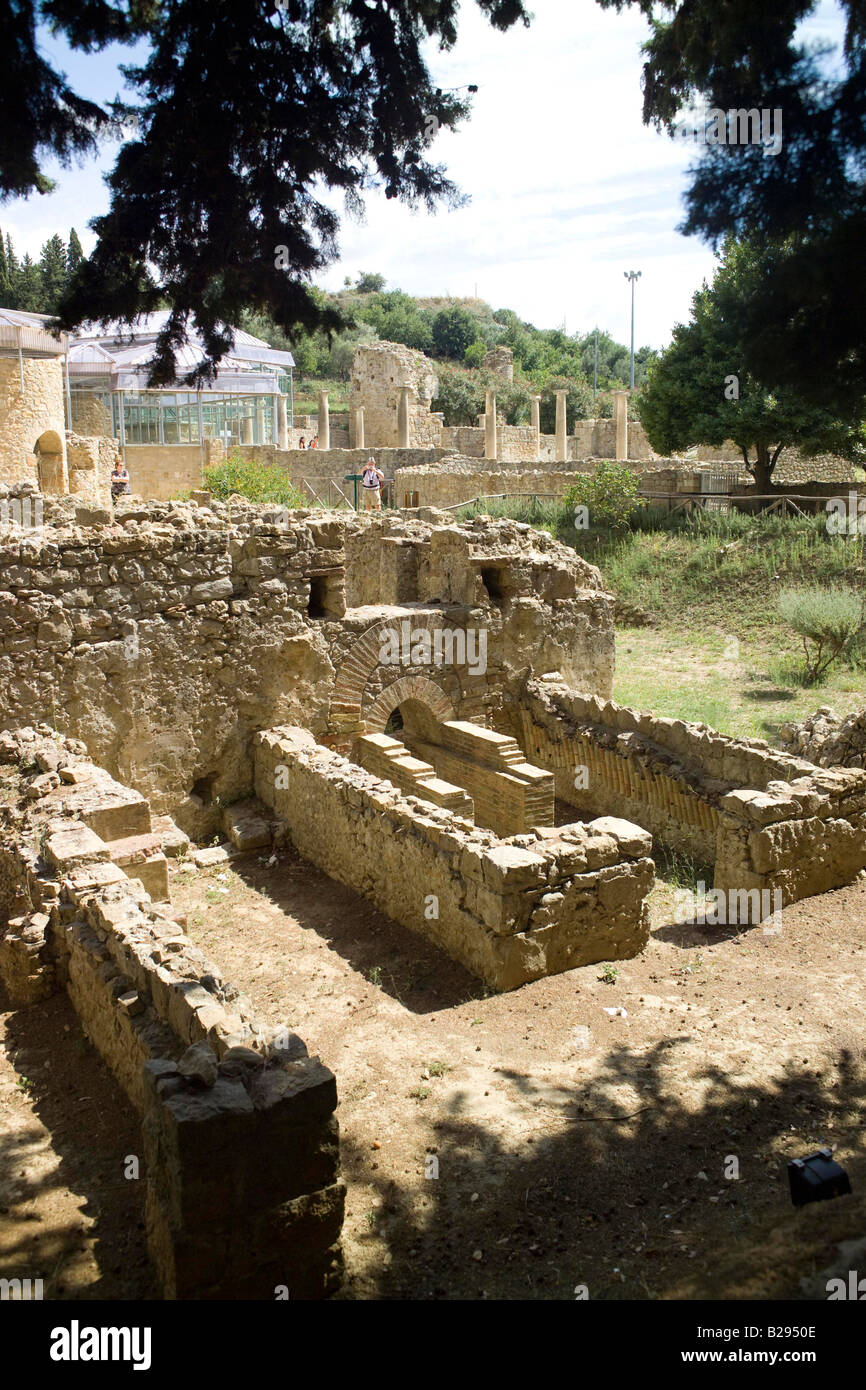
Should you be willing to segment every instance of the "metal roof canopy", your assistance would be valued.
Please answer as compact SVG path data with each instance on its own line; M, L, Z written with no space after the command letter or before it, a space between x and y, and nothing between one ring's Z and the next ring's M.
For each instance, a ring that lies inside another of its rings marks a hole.
M195 387L178 379L162 388L148 388L147 383L148 370L157 336L168 320L169 310L163 310L143 317L130 327L111 322L102 330L93 325L83 325L72 338L69 354L69 369L72 376L110 375L112 390L196 391ZM225 367L218 367L215 383L201 390L250 394L276 394L276 376L287 369L291 371L295 364L291 353L271 348L267 343L242 330L232 328L233 346L223 360ZM193 370L204 362L207 356L200 333L192 328L176 356L178 367L185 371ZM271 372L255 371L258 364L272 368Z
M14 353L23 352L30 356L51 357L65 356L69 347L69 335L63 332L56 336L45 327L51 320L51 316L9 309L0 308L0 348Z

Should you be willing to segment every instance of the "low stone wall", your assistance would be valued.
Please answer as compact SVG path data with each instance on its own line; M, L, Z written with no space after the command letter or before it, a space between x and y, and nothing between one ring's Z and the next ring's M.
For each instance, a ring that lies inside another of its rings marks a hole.
M645 946L649 929L645 898L652 884L651 837L630 824L609 818L500 839L428 803L405 798L396 789L338 755L320 747L305 730L284 728L261 733L256 740L256 793L285 822L298 851L332 877L366 896L395 921L426 936L493 987L505 991L542 976L597 961L634 956Z
M785 904L850 883L866 865L866 773L840 769L824 771L809 763L777 752L760 740L733 740L706 726L639 713L606 700L580 695L555 682L529 681L524 698L513 717L516 735L529 760L554 772L558 796L587 815L601 808L632 820L672 847L688 850L715 864L715 888L725 890L780 890Z
M208 456L199 443L189 445L127 445L125 449L126 464L130 475L131 493L147 499L166 500L201 487L203 470L207 466Z
M351 484L344 486L346 475L360 473L371 455L374 459L387 479L393 478L398 468L432 463L440 459L453 457L451 451L436 447L401 449L394 447L380 447L351 448L334 446L327 450L294 448L285 450L269 445L241 445L243 456L267 465L285 469L294 483L298 484L306 477L315 488L317 483L337 482L350 498L352 494Z
M861 709L845 717L838 716L830 707L822 707L800 723L791 723L780 726L778 738L780 746L791 755L804 758L819 766L862 768L866 767L866 710Z
M293 1033L268 1034L256 1021L250 1005L190 940L167 906L154 905L131 864L130 877L110 858L110 846L90 826L98 823L105 833L138 826L150 813L142 798L105 780L72 742L32 729L0 735L0 762L30 770L6 776L0 813L2 906L16 915L0 917L0 973L14 1008L32 1004L65 987L86 1032L141 1116L149 1251L166 1298L271 1299L282 1285L293 1299L321 1298L337 1287L341 1273L340 1235L344 1197L339 1168L335 1078Z
M537 441L535 432L530 425L514 426L497 423L497 461L509 461L516 462L532 460L537 457ZM475 426L453 426L442 428L441 446L469 458L485 458L485 428Z
M405 681L422 681L430 699L448 705L444 717L490 721L488 711L527 670L558 671L576 688L611 692L614 653L613 598L603 590L599 572L548 536L515 522L478 518L464 527L442 514L291 511L214 501L208 506L122 501L104 516L66 496L44 500L44 526L0 525L0 675L4 721L13 726L42 720L85 742L97 763L149 796L158 813L169 812L196 838L209 838L218 827L219 807L252 791L252 731L284 723L304 725L320 736L380 731L405 694ZM486 670L456 662L416 664L381 660L383 632L416 620L423 626L486 632ZM363 728L368 712L384 704L383 722ZM493 595L484 578L499 582Z

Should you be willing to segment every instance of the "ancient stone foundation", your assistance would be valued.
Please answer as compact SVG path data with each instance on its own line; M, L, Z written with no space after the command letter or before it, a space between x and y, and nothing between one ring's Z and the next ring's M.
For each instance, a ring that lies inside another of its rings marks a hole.
M0 737L0 975L15 1008L33 1003L65 987L85 1030L142 1119L142 1176L147 1182L147 1231L150 1254L166 1298L273 1299L281 1289L292 1299L321 1298L337 1288L342 1269L340 1243L345 1188L340 1180L335 1078L293 1033L268 1034L255 1020L250 1005L188 938L167 903L155 903L140 882L146 863L131 855L125 872L111 846L132 838L155 838L176 850L184 840L169 823L155 836L144 798L114 783L84 758L80 744L26 728Z
M109 514L67 498L44 499L45 524L37 529L0 525L0 675L5 723L15 728L38 718L85 742L95 761L148 798L158 813L169 813L196 839L218 829L219 807L251 793L253 732L280 724L300 724L349 752L354 736L384 731L391 712L409 698L425 703L439 717L492 725L496 707L516 695L526 670L557 670L577 688L609 694L613 669L613 603L596 570L546 535L522 525L483 518L463 527L442 513L363 515L343 512L287 512L240 503L119 505ZM405 624L429 638L426 652L401 642Z
M586 815L603 810L632 819L669 845L690 851L715 866L714 887L723 891L780 890L782 905L850 883L866 865L866 772L837 768L827 771L772 749L764 741L730 739L709 727L637 712L597 697L583 696L552 680L529 681L526 696L513 716L517 736L529 760L554 774L558 796Z
M539 977L593 962L633 956L645 946L649 929L645 897L652 884L651 836L634 825L608 817L586 824L544 828L504 839L472 826L441 807L402 795L395 787L320 746L305 730L285 728L261 733L256 740L256 793L286 824L296 849L330 876L363 894L394 920L426 936L494 988L506 991Z

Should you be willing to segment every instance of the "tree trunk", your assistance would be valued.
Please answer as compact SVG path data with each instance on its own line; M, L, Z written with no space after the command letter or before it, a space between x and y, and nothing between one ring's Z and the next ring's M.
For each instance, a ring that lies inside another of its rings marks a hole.
M759 444L756 448L756 460L749 465L755 484L755 492L759 495L768 494L775 490L773 480L773 471L778 453L778 449L771 458L769 446Z

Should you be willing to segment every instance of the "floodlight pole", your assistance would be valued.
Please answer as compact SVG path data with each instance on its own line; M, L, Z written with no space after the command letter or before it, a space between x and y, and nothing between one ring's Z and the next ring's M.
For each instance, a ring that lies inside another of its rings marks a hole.
M595 401L597 390L598 347L598 329L596 326L594 338L594 362L593 385L593 401Z
M635 293L635 284L641 275L641 271L624 272L624 277L631 282L631 335L630 358L630 390L634 391L634 315Z

